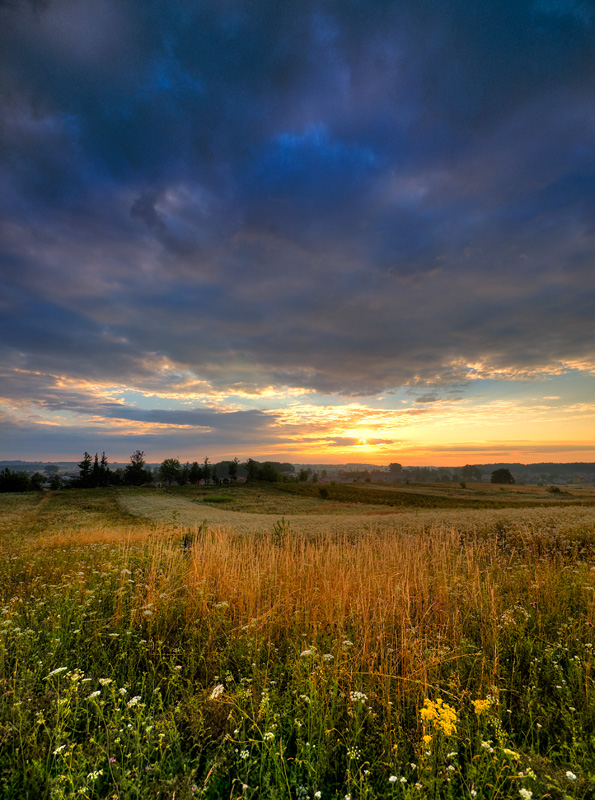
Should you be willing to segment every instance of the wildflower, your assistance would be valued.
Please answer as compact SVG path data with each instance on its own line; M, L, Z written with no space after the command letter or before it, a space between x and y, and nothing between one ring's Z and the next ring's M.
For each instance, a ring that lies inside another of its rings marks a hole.
M213 689L210 695L210 700L215 700L219 698L224 692L225 688L223 684L217 684Z
M428 724L442 732L447 736L456 734L456 726L457 718L455 709L439 698L434 702L428 699L424 699L424 707L420 710L420 715L424 724Z
M112 756L112 757L109 758L109 763L111 764L116 763L116 758Z
M57 755L61 753L66 747L66 745L65 744L56 748L53 752L54 755Z
M103 775L103 770L101 769L94 772L92 772L87 775L87 779L90 780L95 780L102 775Z
M248 750L242 750L239 755L241 759L245 760L249 758L249 754Z
M531 800L532 796L533 796L532 791L528 790L524 788L520 788L522 789L519 789L519 794L523 799L524 800Z
M136 706L141 699L141 696L135 696L129 700L126 706L130 708Z
M300 653L300 657L306 657L310 656L314 654L314 652L312 649L308 649L306 650L305 650Z
M323 660L327 662L334 660L334 656L332 654L328 653L323 655Z
M393 775L391 775L388 780L389 780L390 783L394 783L398 780L397 776Z
M346 639L346 640L343 641L342 645L344 648L348 648L353 646L353 642L350 642L352 641Z
M96 690L88 696L88 699L93 699L99 696L100 696L101 692L100 690Z
M566 771L566 776L568 779L573 781L577 779L577 777L574 773L570 771Z
M110 685L108 684L112 683L112 679L110 678L101 678L100 677L99 682L102 686Z
M350 691L350 698L352 702L360 702L365 705L365 703L368 699L367 695L361 692L357 691Z
M263 738L265 741L269 741L274 739L274 733L269 731L264 734Z
M488 698L484 700L478 699L472 701L474 708L475 714L479 716L487 712L490 708L492 704L491 698Z
M127 694L127 689L123 687L118 690L120 695L123 696Z
M50 672L46 677L47 678L57 675L67 670L69 668L67 667L59 667Z
M315 800L321 800L319 799L323 796L322 795L321 791L316 791L314 795Z

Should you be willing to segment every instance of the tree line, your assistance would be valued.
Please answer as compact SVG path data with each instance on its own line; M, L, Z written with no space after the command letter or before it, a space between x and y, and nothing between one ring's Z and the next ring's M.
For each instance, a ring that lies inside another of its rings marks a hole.
M196 461L183 464L176 458L167 458L154 470L146 465L144 451L136 450L130 457L130 463L123 468L110 469L105 451L100 457L97 452L93 458L86 450L78 467L78 477L66 480L60 475L57 467L49 465L45 468L46 476L38 472L31 475L24 472L14 472L7 468L0 472L0 492L15 492L36 491L46 487L49 480L49 489L78 488L98 488L112 486L136 486L162 484L168 485L177 484L181 485L190 484L218 485L236 482L240 477L248 481L280 482L294 480L307 480L311 471L302 470L296 478L293 465L286 462L259 462L251 458L243 463L237 458L212 464L207 456L201 463Z

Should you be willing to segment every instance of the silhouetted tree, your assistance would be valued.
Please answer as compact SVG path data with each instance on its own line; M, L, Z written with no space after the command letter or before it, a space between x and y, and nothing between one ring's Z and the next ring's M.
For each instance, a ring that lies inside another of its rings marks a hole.
M139 485L152 480L152 473L148 470L144 469L145 464L144 451L136 450L130 457L130 464L126 467L124 479L126 484L133 485Z
M78 485L84 488L89 487L91 484L92 467L93 461L91 456L86 450L82 460L78 465L79 469L79 474Z
M258 479L258 468L259 466L257 462L250 457L243 465L246 470L247 474L246 479L247 482L253 481Z
M190 468L188 479L191 484L198 484L202 480L203 476L203 471L199 464L195 460L192 464Z
M5 468L0 473L0 492L22 492L29 491L31 487L29 476L23 472L14 472L7 468Z
M159 468L159 476L160 480L169 485L169 484L180 481L182 473L182 469L178 460L178 459L171 458L163 461Z
M229 463L228 470L228 476L231 481L237 481L237 477L238 467L240 463L238 458L236 457Z
M496 484L514 484L515 480L512 474L509 469L505 468L501 468L496 470L491 473L491 483Z
M60 475L56 473L51 477L49 486L50 490L56 490L64 488L64 482Z
M45 483L47 478L40 473L35 471L30 477L30 489L33 491L40 491Z

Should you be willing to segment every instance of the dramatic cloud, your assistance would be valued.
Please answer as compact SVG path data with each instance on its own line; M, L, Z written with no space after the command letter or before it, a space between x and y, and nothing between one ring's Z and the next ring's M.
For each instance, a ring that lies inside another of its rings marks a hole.
M294 454L309 405L336 409L341 420L355 404L393 414L391 427L372 421L365 435L341 429L302 430L306 450L366 447L398 455L417 411L435 412L436 453L445 452L441 429L457 416L501 399L504 385L519 412L544 381L565 407L585 400L585 379L595 371L595 101L595 12L582 0L517 0L508 2L368 3L315 0L299 4L236 0L193 2L51 0L0 3L0 349L9 456L47 447L37 425L50 426L64 453L76 450L93 429L118 438L119 453L144 437L159 454L177 442L171 426L192 428L214 455L232 451ZM578 424L560 438L571 445L587 434ZM292 404L302 409L292 429L285 428Z

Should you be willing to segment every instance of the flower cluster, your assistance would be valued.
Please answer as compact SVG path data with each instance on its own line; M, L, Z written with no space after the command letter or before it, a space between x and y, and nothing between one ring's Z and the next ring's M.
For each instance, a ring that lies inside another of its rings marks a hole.
M454 708L444 702L440 697L435 702L428 699L424 699L424 706L420 712L425 731L426 725L449 736L456 734L456 730L457 716Z
M475 714L479 716L483 714L488 712L494 702L492 697L488 695L487 699L481 700L483 699L471 700L474 707Z

